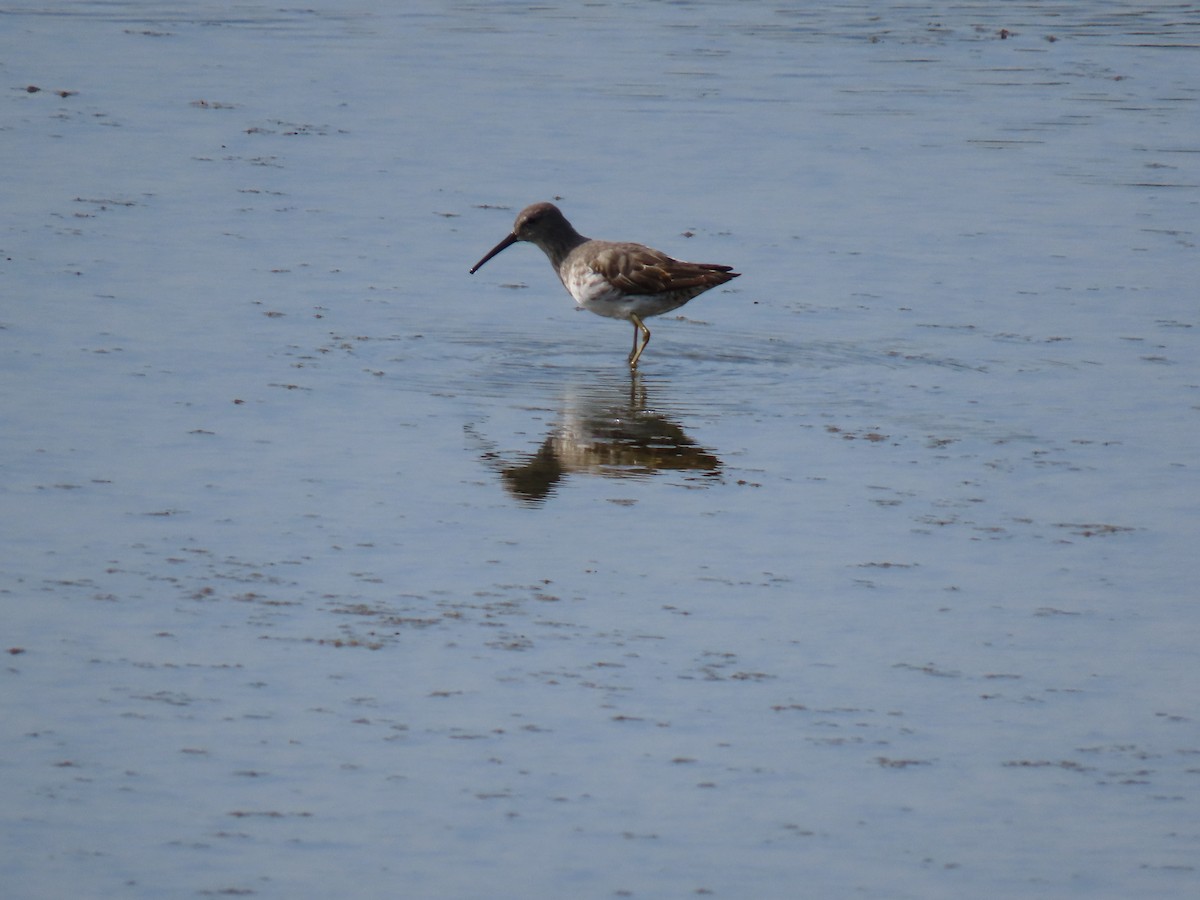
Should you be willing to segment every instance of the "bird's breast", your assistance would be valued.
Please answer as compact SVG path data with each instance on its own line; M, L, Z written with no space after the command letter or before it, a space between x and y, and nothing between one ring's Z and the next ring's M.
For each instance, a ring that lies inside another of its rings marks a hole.
M623 293L619 290L603 275L584 262L572 261L564 265L564 270L561 274L564 285L579 306L595 311L600 307L613 303L623 298Z

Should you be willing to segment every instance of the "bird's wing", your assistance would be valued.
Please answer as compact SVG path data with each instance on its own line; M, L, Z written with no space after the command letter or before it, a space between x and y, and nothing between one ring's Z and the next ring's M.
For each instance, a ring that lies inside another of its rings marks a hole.
M735 276L728 274L732 267L683 262L672 258L661 252L638 244L616 244L596 255L591 264L592 269L618 289L631 294L652 295L681 290L710 288Z

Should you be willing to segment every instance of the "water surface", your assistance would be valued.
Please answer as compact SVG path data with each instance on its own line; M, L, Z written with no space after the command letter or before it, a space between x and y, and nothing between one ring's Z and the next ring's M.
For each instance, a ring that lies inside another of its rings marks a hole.
M5 82L0 383L1 606L5 628L3 876L12 897L209 895L415 897L1183 897L1197 889L1196 545L1200 160L1196 72L1200 11L1194 4L837 4L808 10L765 4L326 4L301 8L86 1L0 10ZM628 326L576 311L538 250L519 245L468 276L526 203L554 199L585 235L646 242L680 257L734 265L743 277L658 320L638 377L627 373Z

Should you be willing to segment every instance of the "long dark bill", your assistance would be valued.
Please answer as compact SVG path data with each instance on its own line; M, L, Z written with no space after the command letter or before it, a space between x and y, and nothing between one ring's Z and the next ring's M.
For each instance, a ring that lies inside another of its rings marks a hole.
M517 242L518 238L513 234L510 233L478 262L468 271L472 275L488 261L508 247Z

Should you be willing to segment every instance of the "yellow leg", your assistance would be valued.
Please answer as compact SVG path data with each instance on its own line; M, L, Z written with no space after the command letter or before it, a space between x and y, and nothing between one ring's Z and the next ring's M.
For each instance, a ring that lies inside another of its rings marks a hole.
M651 332L639 317L631 314L630 318L634 325L634 345L629 357L629 365L631 369L636 369L639 360L650 340ZM639 337L639 331L642 336L642 340L639 347L638 337Z

